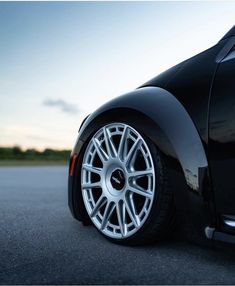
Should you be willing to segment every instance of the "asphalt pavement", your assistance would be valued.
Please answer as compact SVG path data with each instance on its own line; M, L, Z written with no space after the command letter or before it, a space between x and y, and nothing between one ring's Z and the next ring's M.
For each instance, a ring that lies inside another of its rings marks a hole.
M71 217L67 204L67 167L0 167L0 284L235 284L235 251L228 251L208 249L188 242L181 238L175 238L165 242L143 247L126 247L113 244L105 239L91 226L85 227Z

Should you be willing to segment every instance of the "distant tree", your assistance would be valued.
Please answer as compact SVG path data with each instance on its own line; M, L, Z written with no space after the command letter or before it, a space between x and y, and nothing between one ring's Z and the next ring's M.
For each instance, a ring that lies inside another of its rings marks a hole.
M23 153L22 149L18 146L14 146L12 149L13 156L16 158L22 158L23 157Z
M37 154L37 153L36 149L27 149L25 152L25 158L28 159L35 159L35 158Z
M0 147L0 160L39 160L44 161L42 160L51 161L68 161L70 156L71 151L69 150L56 150L49 148L47 148L43 151L39 151L33 148L23 151L19 146L15 146L13 147Z
M0 147L0 159L6 159L13 158L13 152L12 148L4 147Z

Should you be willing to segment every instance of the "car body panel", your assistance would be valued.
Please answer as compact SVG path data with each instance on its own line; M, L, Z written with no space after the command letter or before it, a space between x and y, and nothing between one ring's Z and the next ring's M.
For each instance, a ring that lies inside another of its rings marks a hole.
M181 103L185 108L191 117L199 133L203 143L207 145L208 139L208 106L210 94L210 91L217 65L216 60L215 62L216 57L223 47L225 43L223 41L209 49L187 60L173 68L172 73L174 74L169 77L170 71L157 77L146 83L142 86L156 86L164 88L174 95ZM178 66L177 71L175 68Z
M235 214L235 182L234 178L235 162L235 82L234 78L235 72L235 49L232 49L219 64L216 74L213 86L210 104L210 120L209 143L209 154L211 169L211 174L214 188L217 212L220 214Z

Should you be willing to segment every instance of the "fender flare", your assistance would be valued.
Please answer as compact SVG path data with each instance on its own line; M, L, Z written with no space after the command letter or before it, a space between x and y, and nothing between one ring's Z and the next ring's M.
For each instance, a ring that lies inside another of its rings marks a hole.
M184 173L185 178L188 185L193 191L203 195L202 182L203 170L209 167L206 154L198 132L192 120L183 106L170 92L158 87L143 87L119 97L118 97L104 105L95 112L89 116L81 128L80 133L83 141L86 139L83 133L90 124L94 123L97 117L111 110L120 109L118 108L133 110L146 115L147 117L151 118L169 141L173 149L167 152L175 153ZM160 149L164 150L164 143L161 143ZM160 144L156 141L157 145Z
M179 187L176 196L176 203L182 211L195 215L197 222L202 217L200 229L202 227L204 232L205 227L211 224L212 218L211 209L215 207L210 205L212 200L211 191L209 184L209 176L207 156L199 134L192 120L184 107L171 93L164 89L157 87L142 87L112 100L102 106L88 117L80 128L78 140L72 153L79 153L84 142L88 139L91 134L91 130L97 130L97 128L104 118L115 112L119 114L120 121L122 118L122 113L125 110L132 112L139 114L140 121L142 122L142 132L146 133L166 157L176 159L181 168L181 187ZM153 126L147 127L145 122L141 121L145 116Z

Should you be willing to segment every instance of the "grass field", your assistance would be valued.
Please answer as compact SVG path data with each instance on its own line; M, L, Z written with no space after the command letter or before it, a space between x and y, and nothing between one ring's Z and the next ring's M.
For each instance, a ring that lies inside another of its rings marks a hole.
M68 165L68 161L62 160L49 161L39 160L0 160L0 166L47 166L64 165Z

